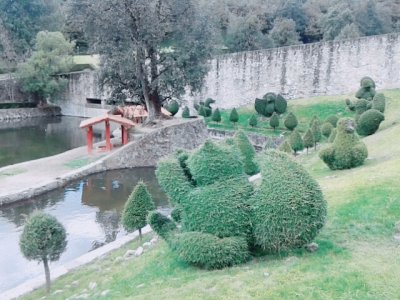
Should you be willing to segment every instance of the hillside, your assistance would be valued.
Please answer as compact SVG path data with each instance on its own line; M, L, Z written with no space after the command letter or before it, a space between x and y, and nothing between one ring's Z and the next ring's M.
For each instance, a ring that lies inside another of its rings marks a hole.
M54 283L53 291L63 290L48 298L61 299L86 293L93 299L103 291L107 291L107 297L112 299L291 299L396 299L400 294L400 176L400 144L398 140L400 133L400 90L385 91L385 95L389 97L386 118L379 132L374 135L364 139L369 151L369 158L364 166L352 170L342 171L330 171L319 159L315 153L296 157L320 183L329 205L328 222L316 241L320 247L316 253L309 253L304 250L299 250L277 256L262 257L240 266L218 271L206 271L195 269L177 261L164 242L159 242L157 246L147 251L141 258L128 261L119 261L115 258L126 252L126 248L119 250L106 258L62 278ZM292 103L290 107L300 109L320 105L327 100L326 96L320 98L299 100ZM38 299L45 295L42 290L25 297L28 299ZM94 291L87 289L91 282L98 283ZM133 249L137 242L127 247Z

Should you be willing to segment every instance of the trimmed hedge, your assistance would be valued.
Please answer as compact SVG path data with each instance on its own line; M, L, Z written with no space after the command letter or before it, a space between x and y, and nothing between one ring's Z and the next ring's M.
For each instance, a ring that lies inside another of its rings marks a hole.
M147 222L156 233L163 238L168 242L170 237L173 233L174 234L177 229L176 224L171 220L167 217L156 211L151 211L153 212L150 212L147 218Z
M216 144L208 139L204 145L192 154L188 161L188 166L191 172L193 178L198 186L201 186L214 183L214 182L240 176L244 173L243 165L241 159L240 154L231 147L224 146Z
M180 259L195 266L207 269L219 269L239 264L248 261L250 257L246 240L244 238L236 237L231 237L222 239L210 234L199 232L187 232L185 233L177 234L171 242L172 248L177 254Z
M317 183L305 170L302 166L292 160L289 156L284 153L273 151L267 151L261 159L262 163L261 167L263 176L261 184L252 199L252 209L253 215L252 220L254 228L255 244L263 249L272 252L278 252L301 247L314 240L319 231L325 223L327 211L327 205L320 188Z
M357 133L363 136L367 136L373 134L378 130L381 123L385 119L383 114L379 111L375 109L370 109L363 113L358 120L357 129Z
M262 99L256 98L255 103L255 109L258 114L263 115L267 117L270 117L275 112L278 114L282 114L286 112L287 106L287 102L285 98L281 95L277 95L273 93L266 93L268 94L264 95Z
M235 142L241 154L244 168L244 172L248 175L253 175L258 173L259 171L259 167L254 161L255 156L256 152L253 146L250 142L246 134L242 131L238 131L234 136Z
M320 151L319 156L328 166L331 170L350 169L359 166L363 164L368 155L367 149L365 145L354 132L355 128L355 125L353 120L349 118L343 118L339 120L338 124L336 137L332 145Z

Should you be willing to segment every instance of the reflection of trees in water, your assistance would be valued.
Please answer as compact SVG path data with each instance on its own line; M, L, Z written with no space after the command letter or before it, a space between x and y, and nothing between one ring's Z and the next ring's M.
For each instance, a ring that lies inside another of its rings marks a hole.
M120 213L116 209L109 211L100 211L96 212L96 223L100 224L101 228L103 229L104 235L104 241L95 241L94 240L91 251L105 244L115 241L117 237L120 227L119 223L120 219Z

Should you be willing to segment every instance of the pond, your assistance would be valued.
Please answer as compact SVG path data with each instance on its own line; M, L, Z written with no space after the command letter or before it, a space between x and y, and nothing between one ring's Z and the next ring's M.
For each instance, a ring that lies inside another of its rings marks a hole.
M16 286L31 278L44 275L43 266L34 261L28 261L22 255L19 248L19 238L22 232L26 216L36 210L44 211L56 217L66 228L68 243L67 248L58 262L51 263L50 269L80 256L107 243L114 241L127 234L120 224L121 211L128 197L139 180L143 180L147 185L148 189L151 194L158 209L168 212L168 202L165 195L160 188L154 174L154 168L136 168L121 170L109 171L89 176L81 180L72 183L64 188L55 190L29 200L0 208L0 293Z
M78 127L83 118L71 117L62 116L64 117L43 117L18 120L2 121L0 124L0 167L13 164L58 154L74 148L82 146L86 144L86 138L85 131ZM102 140L102 132L101 128L95 128L95 142Z

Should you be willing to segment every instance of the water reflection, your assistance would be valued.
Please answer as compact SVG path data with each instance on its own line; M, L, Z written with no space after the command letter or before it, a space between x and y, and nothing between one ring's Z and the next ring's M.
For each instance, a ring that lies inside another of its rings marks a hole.
M90 176L83 180L75 182L62 189L52 191L41 196L24 202L0 208L0 292L13 287L32 277L43 274L42 265L27 261L20 252L18 242L25 220L25 216L36 210L42 210L55 216L65 227L67 232L68 244L66 252L62 255L59 262L52 263L51 267L64 263L100 246L113 241L126 234L120 223L121 212L126 201L133 188L141 178L145 182L158 208L167 210L168 204L165 196L161 190L155 177L153 168L135 168L137 169L110 171Z
M86 144L85 132L79 128L79 124L84 119L75 117L45 117L43 118L32 118L24 120L16 120L2 121L0 124L0 167L21 162L54 155ZM100 127L96 130L95 141L96 142L102 139L102 131Z

